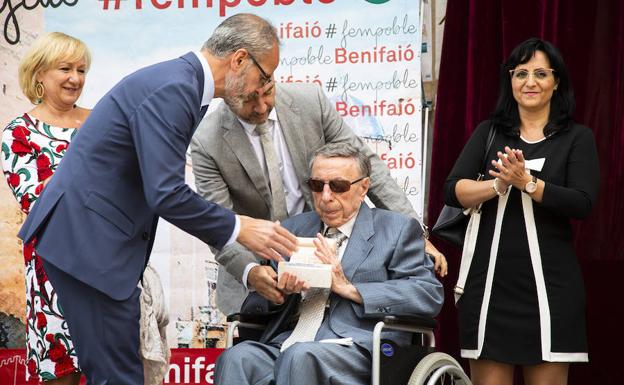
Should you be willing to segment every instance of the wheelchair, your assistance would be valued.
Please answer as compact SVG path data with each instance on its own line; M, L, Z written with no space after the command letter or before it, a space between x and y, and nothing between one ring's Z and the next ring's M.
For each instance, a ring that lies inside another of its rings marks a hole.
M373 344L371 385L444 385L448 384L463 385L473 385L456 359L447 354L434 351L435 345L435 339L433 331L438 324L434 319L425 317L397 315L380 315L373 331ZM259 334L269 319L257 313L251 314L237 313L226 317L229 323L226 343L228 348L234 345L234 335L237 329L251 331ZM414 345L400 346L389 340L381 339L381 333L383 329L388 329L408 332L412 333Z

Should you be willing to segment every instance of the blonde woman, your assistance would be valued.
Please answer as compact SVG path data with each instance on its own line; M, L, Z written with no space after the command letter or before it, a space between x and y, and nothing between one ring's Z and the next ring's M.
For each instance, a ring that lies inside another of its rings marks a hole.
M54 173L79 128L89 115L90 110L77 106L76 102L81 94L91 61L90 51L82 41L62 33L53 32L38 38L19 64L19 84L25 96L36 106L32 109L18 116L5 127L2 137L2 165L6 179L23 212L27 214ZM79 384L80 372L74 347L63 313L57 302L57 296L42 267L41 259L34 251L36 239L24 246L26 287L27 345L27 379L33 377L50 385Z

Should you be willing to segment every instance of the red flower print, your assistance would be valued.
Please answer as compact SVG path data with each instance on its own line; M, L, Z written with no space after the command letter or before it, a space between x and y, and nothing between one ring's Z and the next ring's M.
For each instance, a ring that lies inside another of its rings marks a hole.
M32 141L28 143L30 144L30 145L35 151L36 152L41 152L41 150L40 146L36 143Z
M62 356L55 364L54 373L56 377L61 377L71 373L75 371L75 370L72 358L67 355Z
M17 140L14 140L11 146L11 151L21 157L27 154L31 153L32 149L28 144L29 143L24 143Z
M43 267L42 261L40 256L35 253L35 271L38 283L41 286L45 285L43 284L48 281L48 278L46 273Z
M23 252L26 265L27 264L32 260L33 256L34 248L34 243L32 242L28 242L30 243L25 244L23 248Z
M37 322L36 320L36 325L37 329L41 330L47 326L47 319L44 313L42 312L37 312L36 314Z
M39 196L44 187L44 185L45 184L41 183L36 187L35 191L35 195Z
M12 133L12 136L16 139L22 140L28 142L27 138L31 133L26 127L22 126L16 126Z
M14 187L15 188L19 186L20 182L20 178L19 174L13 173L9 173L9 175L7 179L10 186Z
M67 351L63 343L59 340L55 341L50 344L49 355L50 359L55 362L59 362L63 357L67 355Z
M30 377L38 378L38 370L36 361L34 359L30 359L27 364L27 366L28 372Z
M21 200L20 202L22 211L26 213L27 215L29 212L30 204L29 195L30 194L26 193L22 195Z
M60 153L65 150L67 149L68 145L66 144L59 144L56 148L56 152L59 153Z
M19 156L23 156L31 152L32 150L27 137L30 135L30 131L22 126L18 126L13 130L12 135L14 139L10 149Z
M31 133L26 127L22 126L16 126L13 131L12 135L14 139L27 144L29 142L28 139Z
M52 170L50 168L50 159L44 154L40 154L37 158L36 162L37 166L38 179L39 181L43 181L53 174Z
M47 335L46 333L45 340L48 342L52 344L55 343L55 339L53 334L49 333Z

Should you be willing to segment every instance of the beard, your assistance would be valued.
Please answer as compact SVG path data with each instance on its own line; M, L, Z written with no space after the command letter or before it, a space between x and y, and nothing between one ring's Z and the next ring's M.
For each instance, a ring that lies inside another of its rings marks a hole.
M236 114L243 108L245 93L244 95L245 85L245 76L247 72L248 68L247 66L238 76L234 75L226 74L225 81L225 94L223 99L227 106Z
M238 76L226 74L225 81L225 95L223 96L223 100L233 113L243 120L251 124L259 124L263 123L267 120L266 116L272 110L271 106L265 116L260 116L250 109L247 113L244 106L246 97L245 90L246 85L245 82L245 76L249 68L249 65Z

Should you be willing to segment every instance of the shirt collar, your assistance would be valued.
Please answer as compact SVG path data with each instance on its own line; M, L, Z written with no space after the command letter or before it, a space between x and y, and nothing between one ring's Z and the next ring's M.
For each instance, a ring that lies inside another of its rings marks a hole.
M201 64L203 70L204 78L204 85L202 98L201 102L201 106L204 107L208 105L212 100L214 96L214 81L213 76L208 63L206 59L200 51L192 51L197 57Z
M239 121L248 135L256 135L255 131L256 125L257 124L250 123L245 121L239 117L237 116L238 121ZM275 108L273 108L269 114L268 119L269 120L273 121L277 121L277 116Z
M355 222L357 217L359 213L359 209L358 208L358 212L350 219L345 223L337 228L340 232L349 238L350 238L352 233ZM325 233L328 227L326 224L323 224L323 233Z

